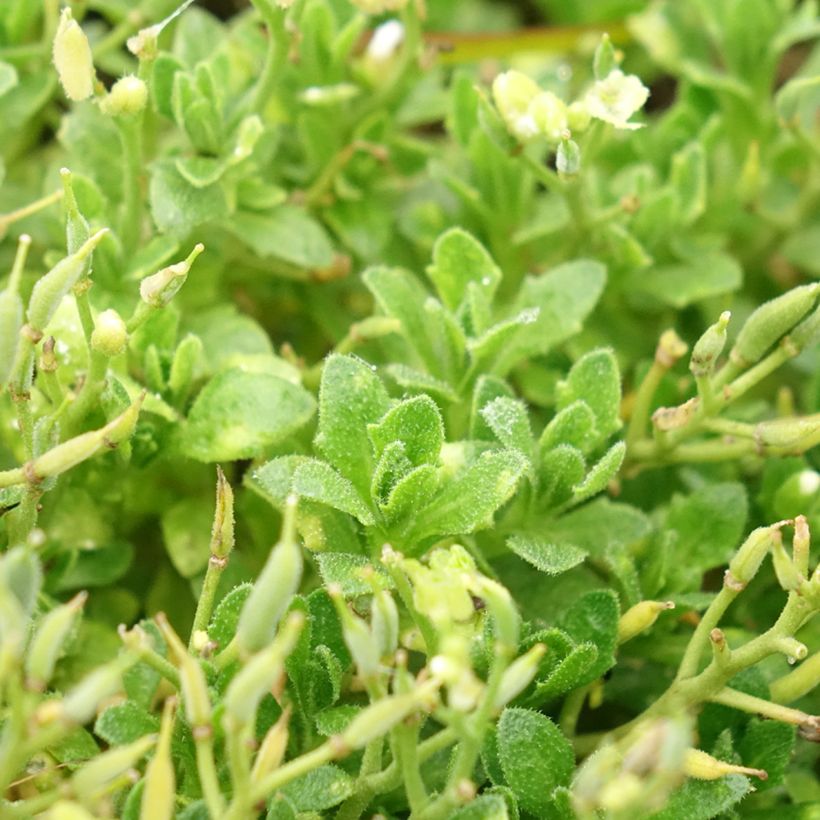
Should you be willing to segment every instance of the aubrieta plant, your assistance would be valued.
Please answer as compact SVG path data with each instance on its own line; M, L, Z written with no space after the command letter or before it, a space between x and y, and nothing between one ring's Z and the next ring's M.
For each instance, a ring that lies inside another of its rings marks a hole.
M816 545L820 524L820 21L816 0L531 0L253 0L243 3L166 0L5 0L0 9L0 267L0 560L0 818L247 820L418 820L816 818L820 805L820 573Z

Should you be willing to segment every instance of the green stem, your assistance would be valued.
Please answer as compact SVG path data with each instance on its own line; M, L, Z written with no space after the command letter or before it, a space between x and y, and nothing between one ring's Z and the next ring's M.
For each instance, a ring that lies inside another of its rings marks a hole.
M266 106L281 75L286 60L288 49L288 39L285 27L285 11L274 7L269 0L251 0L265 23L269 37L264 66L251 98L250 110L261 114Z
M89 369L84 382L75 400L65 411L67 430L75 430L90 412L97 407L99 397L105 387L108 365L108 360L106 356L93 350L90 353L90 362Z
M810 720L812 716L802 711L765 700L728 687L725 687L718 692L709 697L709 701L727 706L754 714L759 714L778 721L799 726Z
M10 212L4 214L0 214L0 236L4 233L8 226L40 211L61 200L63 196L63 190L61 189L38 199L27 205Z
M123 200L119 233L126 254L132 253L138 246L141 234L142 202L140 187L140 176L143 168L141 137L142 115L117 117L117 121L123 153Z
M420 769L418 750L419 725L415 721L411 724L401 723L394 729L395 745L405 790L408 800L411 813L418 812L426 805L429 799Z
M646 435L648 428L652 401L663 377L669 368L655 357L649 370L640 385L636 394L627 430L626 438L627 452L630 458L634 458L634 447Z
M74 287L74 295L78 313L88 349L91 350L91 336L94 330L94 321L89 300L88 291L91 286L91 280L85 279Z
M189 650L192 647L195 633L199 631L206 631L212 614L216 594L221 577L227 565L227 559L216 555L212 554L209 560L201 592L198 600L189 643Z
M338 755L338 749L336 745L329 741L317 748L290 761L264 777L253 786L250 791L250 802L254 804L265 799L275 791L295 779L335 759Z
M197 769L205 800L211 818L222 818L225 810L224 800L220 789L213 750L213 739L210 733L197 733L195 729L194 735Z
M562 707L559 718L559 725L561 729L567 737L571 738L575 735L578 720L585 701L593 684L588 684L572 691L566 698Z
M687 647L677 673L676 680L690 677L696 673L702 656L710 642L710 635L728 608L741 591L723 586L718 594L711 603L701 619Z
M250 805L248 799L249 795L251 766L249 742L251 738L251 728L247 725L228 725L226 729L226 744L233 788L233 796L226 817L234 817L243 818L247 816Z

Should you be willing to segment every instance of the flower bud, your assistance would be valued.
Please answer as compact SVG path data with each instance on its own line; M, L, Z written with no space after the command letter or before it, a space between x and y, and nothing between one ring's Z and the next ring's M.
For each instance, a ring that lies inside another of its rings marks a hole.
M136 663L137 657L126 654L98 668L86 676L65 695L60 705L59 714L66 720L72 723L81 725L90 721L95 715L98 708L101 703L122 689L122 677L124 672Z
M143 279L140 284L140 293L142 301L152 308L160 308L168 304L179 291L184 283L194 261L204 250L204 246L199 242L184 261L165 267L156 273Z
M221 467L217 467L216 507L212 529L210 548L211 555L219 559L226 559L234 547L234 506L233 491L224 474Z
M620 617L618 627L618 643L622 644L630 640L654 624L661 612L676 608L673 601L657 601L647 600L640 602L629 609Z
M773 542L773 535L786 522L781 522L771 526L758 528L751 533L730 561L724 584L729 587L742 589L754 578L768 551Z
M724 311L720 316L717 322L709 327L694 345L691 355L689 366L690 370L695 377L711 376L714 372L716 363L725 346L727 334L727 327L732 314L728 311Z
M337 585L331 585L326 589L333 601L340 619L344 639L361 676L368 677L378 674L380 661L380 650L369 627L363 619L353 614L346 604L340 589Z
M270 728L263 739L255 759L251 775L251 782L256 783L280 766L284 758L287 746L289 734L288 726L292 708L288 704L283 711L276 723Z
M66 214L66 242L68 254L76 253L88 239L91 235L89 223L80 212L73 187L73 176L70 170L66 168L61 168L60 173L64 193L63 202ZM86 258L84 276L87 276L90 269L91 259Z
M529 649L525 654L513 661L504 673L494 703L494 708L499 709L509 703L529 686L537 673L540 662L546 652L546 645L538 643Z
M507 589L497 582L480 575L475 583L475 593L485 601L490 612L493 616L497 638L504 646L512 651L518 646L521 618Z
M591 116L585 104L581 101L575 101L570 104L567 109L567 125L572 133L579 133L584 131L588 128L591 121Z
M126 75L116 82L101 103L102 110L107 114L114 116L127 116L140 113L145 107L148 95L148 90L144 81L133 75Z
M53 61L66 96L73 101L80 101L92 96L95 77L92 54L88 39L79 25L73 18L70 8L65 8L62 12L53 43Z
M174 767L171 755L171 744L176 708L176 698L171 697L165 700L159 737L153 756L146 767L145 782L140 807L140 820L171 820L174 816L176 785Z
M399 616L395 601L389 592L385 590L378 590L374 593L371 614L371 629L373 637L382 658L392 656L398 646L399 624Z
M341 735L341 743L349 749L361 749L375 739L385 734L414 711L436 688L431 684L420 686L409 694L386 697L370 705L353 718Z
M156 735L145 735L132 743L112 748L100 754L79 768L74 774L71 779L73 789L82 799L89 799L102 790L112 781L133 767L154 745L156 741Z
M240 647L247 652L255 652L267 646L274 637L278 623L298 589L302 574L303 562L301 550L295 534L295 525L297 497L290 494L286 500L282 530L279 542L275 545L240 614L236 635Z
M614 47L608 34L604 32L596 49L593 60L593 72L596 80L602 80L606 78L613 69L617 68L618 63Z
M687 750L685 757L684 770L688 777L704 780L714 780L729 774L742 774L756 777L765 781L768 777L767 772L763 770L739 766L721 761L700 750L692 748Z
M75 622L77 613L81 611L87 598L87 592L80 592L67 603L55 608L43 618L35 633L26 655L26 668L27 684L31 689L42 691L51 679L56 663L63 650L65 641Z
M745 367L759 360L783 335L787 333L811 310L820 291L820 283L812 283L795 288L782 295L763 304L754 311L744 324L730 353L730 359L736 366Z
M548 91L544 91L537 94L530 104L528 112L533 119L541 135L545 136L552 144L558 143L564 137L568 127L567 114L567 106L557 95Z
M799 514L794 521L793 556L794 563L798 571L804 576L808 575L810 552L810 532L808 522L805 516ZM815 485L815 491L820 487L820 477L815 473L811 474L819 479Z
M226 731L232 731L231 722L250 726L255 718L260 701L271 689L284 672L285 660L294 648L305 622L305 615L300 612L294 612L288 618L279 634L272 644L251 657L231 681L223 699L227 720Z
M186 717L196 738L198 734L210 733L212 709L205 675L200 663L188 653L186 648L168 621L164 613L157 613L155 620L178 667Z
M805 580L801 575L792 559L787 553L783 545L781 532L773 533L772 550L772 560L776 576L781 587L787 592L799 589Z
M125 323L115 309L109 309L102 312L96 317L95 326L91 336L91 346L93 350L109 358L115 357L124 351L128 337Z
M538 85L529 77L517 71L511 70L498 75L493 82L492 91L495 104L509 132L521 142L527 142L538 136L539 130L534 118L530 111L530 105L540 92Z
M556 157L556 168L559 173L564 176L573 176L580 172L581 160L580 150L577 144L573 140L567 139L562 139L558 146Z
M0 295L0 386L5 385L11 377L18 347L23 315L23 306L19 291L20 281L31 241L29 235L23 234L19 239L15 258L7 285Z
M30 296L27 313L29 324L36 330L41 331L48 325L64 297L83 274L86 268L86 261L99 243L109 231L104 228L93 235L74 253L69 255L36 282Z

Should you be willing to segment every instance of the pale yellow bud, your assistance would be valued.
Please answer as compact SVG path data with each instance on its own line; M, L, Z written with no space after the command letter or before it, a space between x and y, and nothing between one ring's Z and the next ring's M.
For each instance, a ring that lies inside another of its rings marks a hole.
M102 107L105 113L115 116L137 114L144 109L147 101L148 91L145 82L133 75L128 75L123 77L114 84L102 103Z
M68 98L75 101L84 100L92 96L95 75L91 50L88 40L82 29L72 16L71 8L65 8L62 13L53 44L53 60L61 83Z

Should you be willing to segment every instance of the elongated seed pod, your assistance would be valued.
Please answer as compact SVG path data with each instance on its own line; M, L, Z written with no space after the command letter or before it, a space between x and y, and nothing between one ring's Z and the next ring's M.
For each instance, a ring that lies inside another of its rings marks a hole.
M71 8L65 8L62 13L53 43L53 61L58 73L59 78L67 97L75 101L80 101L92 96L95 75L91 50L88 40L82 29L72 16Z
M83 725L93 718L100 703L122 689L122 674L136 662L137 658L128 654L120 657L96 669L84 678L65 695L61 703L60 713L68 722Z
M349 609L338 586L332 584L327 587L327 592L331 596L340 620L344 639L360 675L367 678L378 673L380 662L380 649L368 624Z
M477 581L475 591L485 602L494 620L497 638L511 650L515 650L518 646L521 618L509 593L502 585L488 578L480 576Z
M258 651L269 644L274 637L279 620L287 609L293 596L298 589L302 574L303 562L301 551L295 534L296 496L289 496L285 506L284 519L280 540L274 547L240 614L236 635L240 647L246 652Z
M387 657L392 655L398 647L399 627L399 616L395 601L388 591L381 589L374 592L371 616L371 630L381 657Z
M820 283L813 283L795 288L782 295L763 304L754 311L743 326L730 353L731 361L740 366L747 366L759 360L780 338L791 330L812 308L820 290Z
M31 242L31 238L24 234L19 239L14 262L7 286L0 294L0 385L5 385L11 377L19 344L19 339L23 316L23 306L19 291L20 281Z
M33 288L29 302L27 314L29 325L41 332L49 323L64 297L83 274L86 261L99 243L109 231L106 227L93 235L74 253L69 255L42 277L38 281Z
M532 681L537 673L540 662L547 650L545 645L540 643L533 646L524 654L511 663L504 673L494 703L494 708L500 709L520 694Z
M714 372L716 363L725 346L727 337L727 329L731 316L730 311L724 311L720 316L717 322L709 327L696 342L691 352L689 367L695 377L710 376Z
M211 537L210 548L211 555L221 559L227 558L234 546L234 508L233 491L222 470L218 466L217 476L216 505Z
M233 678L225 694L224 701L226 718L240 724L249 725L254 721L259 704L265 694L269 692L284 670L285 660L293 649L305 622L305 615L300 612L294 612L288 617L280 633L270 646L255 654ZM225 731L230 731L229 725Z
M284 758L287 746L289 734L289 724L291 709L288 704L283 711L276 723L270 728L263 739L255 759L251 775L251 782L256 783L278 767Z
M77 770L71 779L73 789L79 795L85 798L90 797L104 788L117 777L132 768L156 743L156 735L146 735L131 743L123 746L115 747L97 756Z
M176 785L173 761L171 757L171 742L176 706L176 698L167 698L164 706L159 738L152 758L146 767L145 782L140 809L140 820L171 820L174 815Z
M795 347L801 350L810 348L814 345L820 342L820 305L811 314L800 322L790 333L790 338Z
M87 598L87 593L83 591L74 596L69 602L57 607L44 617L35 633L26 655L25 665L28 687L37 690L43 690L50 680L57 661L64 647L65 640L73 626L77 615L82 609Z
M198 243L185 260L168 266L140 281L140 293L142 301L152 308L160 308L168 304L179 291L183 285L194 261L204 250L204 245Z
M749 535L730 562L727 576L727 580L744 586L749 583L756 574L766 555L772 543L773 533L783 525L782 523L766 527L757 528Z
M654 624L661 612L667 610L674 609L674 603L670 601L665 602L648 600L639 602L624 613L620 618L618 626L618 642L623 643L630 640Z
M340 736L343 745L351 749L363 748L371 741L383 735L418 708L433 691L429 686L425 688L421 686L409 694L386 697L368 706L351 721Z
M30 479L35 481L61 474L105 449L114 447L131 436L135 428L144 396L140 396L136 401L119 416L100 429L82 434L58 445L32 461L25 468Z

